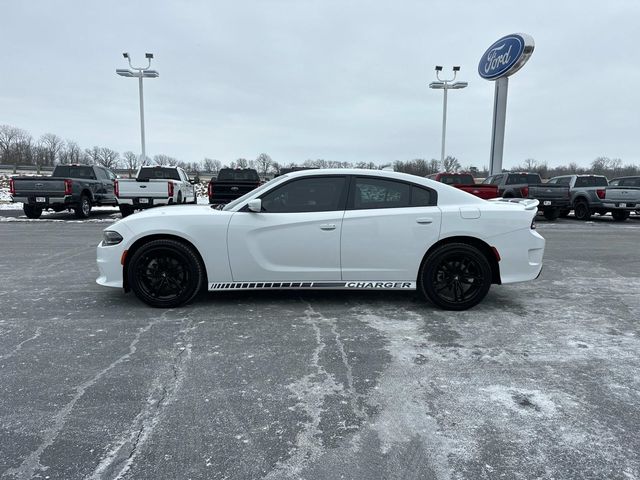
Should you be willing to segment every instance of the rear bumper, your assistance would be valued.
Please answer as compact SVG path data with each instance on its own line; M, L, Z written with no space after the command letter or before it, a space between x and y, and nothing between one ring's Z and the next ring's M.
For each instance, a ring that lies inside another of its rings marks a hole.
M166 198L140 197L118 197L117 200L118 205L124 205L131 206L136 209L144 209L159 206L163 206L168 205L173 203L173 199ZM145 203L144 200L148 200ZM141 199L143 200L141 203Z
M564 200L544 199L538 199L540 203L539 204L538 209L552 208L569 209L570 207L570 202L568 199Z
M31 195L27 196L21 195L12 197L13 202L33 205L45 207L45 208L50 205L70 205L75 204L72 196L64 196L60 197L56 196L36 195ZM45 198L45 202L38 202L36 199L39 198Z
M607 202L602 204L604 208L625 210L634 211L640 208L640 203L630 202Z
M500 255L501 259L499 263L501 283L504 284L534 280L539 276L542 269L545 244L545 240L537 231L529 229L523 229L510 233L494 237L489 239L489 243L497 249Z

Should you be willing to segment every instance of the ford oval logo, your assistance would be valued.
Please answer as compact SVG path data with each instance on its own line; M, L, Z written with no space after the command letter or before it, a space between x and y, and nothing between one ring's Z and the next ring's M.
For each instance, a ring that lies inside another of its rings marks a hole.
M478 72L481 77L490 80L495 80L501 77L509 76L518 71L526 62L532 54L534 47L534 43L533 38L528 35L527 34L513 34L503 37L490 46L481 58L478 68Z

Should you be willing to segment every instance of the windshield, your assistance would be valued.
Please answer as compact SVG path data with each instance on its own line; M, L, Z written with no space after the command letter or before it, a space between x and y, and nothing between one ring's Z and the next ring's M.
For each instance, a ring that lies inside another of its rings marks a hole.
M233 201L227 204L222 210L228 211L232 209L249 198L261 192L275 184L287 178L287 175L282 175L270 180L262 185Z

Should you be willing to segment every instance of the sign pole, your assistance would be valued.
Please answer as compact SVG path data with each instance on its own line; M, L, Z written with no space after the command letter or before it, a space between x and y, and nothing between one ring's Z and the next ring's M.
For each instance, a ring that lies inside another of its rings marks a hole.
M495 81L494 107L493 112L493 122L489 174L494 175L502 172L502 167L504 143L505 134L506 116L507 97L508 89L508 77L501 77Z

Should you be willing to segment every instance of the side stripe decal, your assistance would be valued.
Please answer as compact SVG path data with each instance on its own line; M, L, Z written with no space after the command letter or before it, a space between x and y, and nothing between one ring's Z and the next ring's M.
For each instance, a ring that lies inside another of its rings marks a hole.
M345 281L335 282L329 281L307 282L236 282L214 283L209 284L209 291L227 290L229 289L240 290L273 289L342 289L365 290L416 290L416 281L368 281Z

